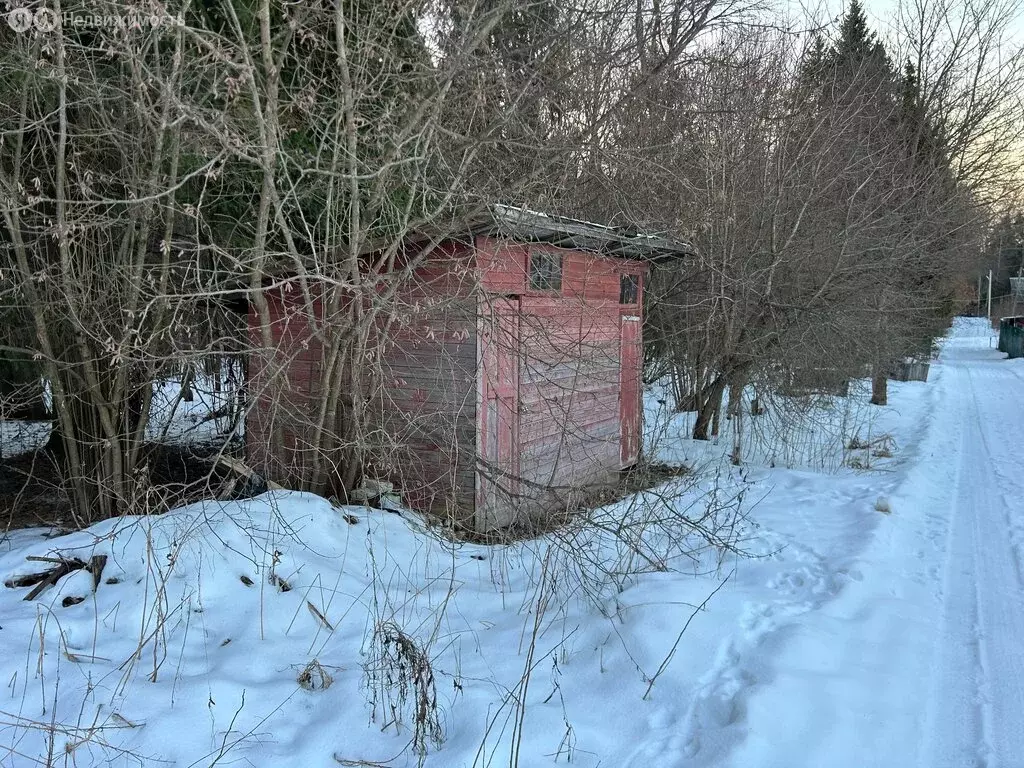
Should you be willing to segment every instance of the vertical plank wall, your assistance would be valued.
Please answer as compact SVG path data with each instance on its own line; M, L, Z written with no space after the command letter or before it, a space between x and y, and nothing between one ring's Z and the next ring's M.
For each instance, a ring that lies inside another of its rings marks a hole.
M475 481L477 378L476 276L473 269L472 249L467 245L449 242L436 249L400 291L398 306L391 322L381 329L381 368L383 376L377 414L387 448L381 451L377 469L394 482L405 503L450 522L473 527Z
M543 245L515 245L480 237L477 245L482 287L481 316L486 323L500 297L515 296L519 306L518 349L502 349L504 355L514 356L518 371L517 467L519 503L512 509L504 499L486 492L477 496L484 509L477 517L491 527L517 522L536 515L554 512L583 501L594 488L613 482L623 463L624 430L637 432L626 436L631 444L639 445L639 369L631 364L627 373L638 379L622 401L621 324L623 315L639 317L640 305L619 305L619 277L622 272L644 273L642 263ZM546 249L563 257L562 288L558 291L530 290L527 271L530 249ZM482 469L477 488L488 488L487 475L504 467L487 466L488 446L495 442L485 403L481 400L479 421ZM501 378L487 368L495 364L484 359L483 379Z
M621 273L645 274L644 263L544 245L530 245L477 236L472 244L445 243L402 279L396 302L377 322L373 352L381 379L370 402L367 473L395 483L406 504L451 522L485 531L577 505L596 487L611 482L622 467L634 460L640 432L639 365L636 356L623 367L622 345L640 345L641 304L619 305L619 281ZM250 360L248 385L251 405L246 429L250 463L291 488L308 477L311 460L308 441L324 357L307 324L310 310L299 291L268 290L275 349ZM530 290L527 271L530 251L544 248L561 256L563 269L560 291ZM285 444L273 445L271 415L281 427ZM260 345L258 322L250 311L250 335ZM319 296L313 296L313 317L323 310Z
M309 294L304 294L295 280L265 290L272 336L271 348L265 347L255 303L250 304L248 325L252 352L247 363L246 387L249 406L246 421L247 462L265 476L288 487L304 487L309 480L313 459L309 445L310 426L315 423L319 397L318 388L323 364L321 346L310 331L309 320L322 315L323 286L313 284ZM284 440L280 443L275 440L275 432Z

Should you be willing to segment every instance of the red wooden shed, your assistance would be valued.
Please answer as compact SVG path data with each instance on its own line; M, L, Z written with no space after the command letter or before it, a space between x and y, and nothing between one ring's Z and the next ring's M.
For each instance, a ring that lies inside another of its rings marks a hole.
M638 461L641 444L642 321L645 280L652 262L688 256L693 251L685 243L505 206L491 206L487 213L450 230L461 233L431 244L428 255L419 259L399 291L402 315L381 334L377 350L381 384L375 391L370 420L389 448L369 463L378 480L389 480L408 506L480 532L522 523L577 503L589 489L615 481L618 472ZM277 288L265 292L279 351L303 350L281 359L298 384L287 393L255 393L246 423L250 462L272 479L287 481L299 464L323 463L303 454L300 419L282 446L271 446L268 425L284 411L303 411L303 404L319 400L316 372L324 352L293 305L300 299ZM258 390L262 372L250 364L250 391ZM251 309L250 328L256 341L259 326Z

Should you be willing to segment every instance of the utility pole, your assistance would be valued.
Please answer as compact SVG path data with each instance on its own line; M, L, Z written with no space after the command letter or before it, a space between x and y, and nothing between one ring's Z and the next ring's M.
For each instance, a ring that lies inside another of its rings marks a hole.
M988 280L987 303L987 314L989 322L991 325L992 316L991 312L992 290L992 270L990 269L988 273Z

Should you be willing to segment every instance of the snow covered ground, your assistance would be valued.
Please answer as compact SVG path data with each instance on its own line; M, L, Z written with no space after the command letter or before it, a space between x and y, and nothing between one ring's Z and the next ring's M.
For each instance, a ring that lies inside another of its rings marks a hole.
M213 377L199 373L192 385L192 401L186 401L181 396L181 382L177 379L170 379L159 382L155 385L149 421L146 433L149 440L174 444L190 444L216 442L234 426L229 412L237 395L233 382L241 380L241 371L234 371L235 379L230 376L231 372L226 364L222 378L227 384L218 389ZM238 435L242 435L244 425L240 425Z
M668 567L600 581L582 553L623 551L596 533L492 547L450 543L408 516L332 505L311 495L279 493L241 502L195 505L159 517L109 521L82 532L49 540L38 530L14 532L0 542L0 575L4 580L50 567L26 556L108 556L99 587L81 570L26 602L27 588L0 588L0 766L63 765L287 766L414 765L417 711L428 766L647 766L1013 768L1024 765L1024 525L1021 463L1024 363L1001 360L983 323L958 321L927 383L891 384L890 403L868 426L861 405L844 429L832 425L813 450L757 459L777 465L733 469L718 459L728 448L683 440L687 417L649 418L662 458L696 460L719 469L722 489L743 489L753 506L738 538L749 557L720 556L698 545L689 559L678 542L658 542ZM815 465L827 442L849 464L842 431L863 428L893 437L898 450L866 471L821 472ZM701 490L674 480L628 510L700 499Z
M181 397L181 380L174 378L157 382L154 386L150 417L146 432L147 440L179 445L216 442L232 428L231 417L225 413L235 396L234 389L217 391L212 378L199 374L193 384L193 398L188 402ZM48 421L0 420L0 459L41 448L49 438L51 425ZM219 417L210 417L218 411L226 414ZM244 434L241 426L237 434Z
M32 421L0 419L0 459L10 457L39 448L46 444L50 434L51 427L49 421Z

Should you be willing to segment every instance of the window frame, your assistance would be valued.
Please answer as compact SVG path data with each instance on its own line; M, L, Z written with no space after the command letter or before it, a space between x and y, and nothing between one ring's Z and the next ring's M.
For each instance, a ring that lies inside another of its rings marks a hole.
M620 277L618 304L621 306L638 306L640 302L641 282L641 278L640 274L632 272L621 272ZM632 301L624 301L627 285L630 287L632 295Z
M527 288L529 292L547 294L562 294L564 282L564 254L552 250L541 248L531 248L528 253L527 274ZM538 264L541 260L548 261L549 267L543 275L535 268L535 260ZM535 282L535 275L540 275L542 282Z

